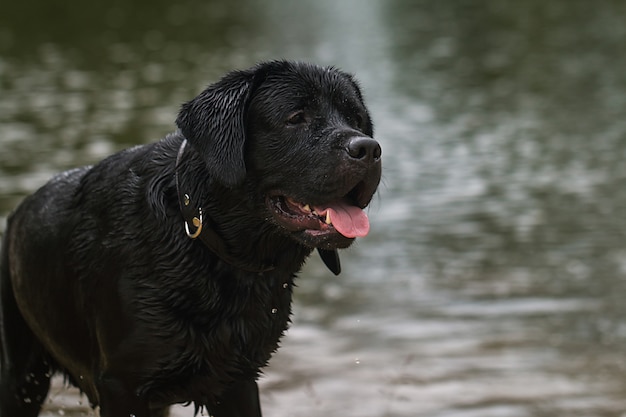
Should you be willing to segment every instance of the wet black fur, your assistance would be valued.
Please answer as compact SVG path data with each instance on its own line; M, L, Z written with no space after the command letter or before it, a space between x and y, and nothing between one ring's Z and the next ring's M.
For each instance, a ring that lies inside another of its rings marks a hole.
M365 178L373 194L381 168L365 170L345 162L341 144L353 135L372 136L372 124L353 77L337 70L281 61L261 64L249 70L233 72L184 105L177 120L179 131L157 142L122 151L93 166L61 173L23 202L10 217L3 242L0 275L0 417L35 417L47 393L52 372L62 372L87 395L93 405L100 405L102 417L167 415L167 405L188 402L205 407L216 417L261 416L256 378L275 350L288 324L294 276L314 247L339 248L351 243L344 240L316 241L286 231L275 223L266 205L267 192L279 190L301 201L322 202L345 195L357 176ZM201 243L185 236L174 179L176 156L184 135L191 143L179 166L180 185L198 200L235 258L276 267L263 274L248 272L224 262ZM297 109L304 109L304 120L285 122Z

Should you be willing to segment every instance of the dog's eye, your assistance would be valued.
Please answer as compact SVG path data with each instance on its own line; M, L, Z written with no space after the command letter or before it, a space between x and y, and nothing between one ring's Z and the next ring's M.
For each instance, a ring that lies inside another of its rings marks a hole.
M290 114L286 122L289 125L297 125L301 124L306 123L307 119L304 111L300 110Z
M362 115L357 113L358 114L354 114L351 118L351 122L353 122L356 127L360 129L363 127L363 123L364 119L363 119Z

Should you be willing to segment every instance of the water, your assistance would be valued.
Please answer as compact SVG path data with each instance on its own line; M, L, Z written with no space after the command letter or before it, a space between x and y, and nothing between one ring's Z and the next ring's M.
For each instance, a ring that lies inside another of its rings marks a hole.
M398 0L280 2L253 0L198 2L82 2L68 0L61 6L38 0L5 3L0 21L0 232L8 211L57 171L96 161L117 150L157 139L170 131L179 105L230 68L247 67L261 59L290 58L335 65L358 75L375 120L377 137L383 146L384 183L370 211L372 233L342 255L344 273L332 277L316 257L305 268L296 291L294 324L260 383L265 414L295 417L308 415L463 417L626 416L626 302L626 162L626 6L623 2L535 1L438 2ZM44 416L90 416L85 400L56 382ZM190 415L191 409L176 408L175 416Z

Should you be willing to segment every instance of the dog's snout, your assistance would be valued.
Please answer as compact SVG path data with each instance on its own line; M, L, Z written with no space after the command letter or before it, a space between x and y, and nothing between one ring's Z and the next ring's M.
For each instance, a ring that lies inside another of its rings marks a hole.
M349 156L354 159L361 160L365 162L374 162L380 159L382 151L378 142L372 138L359 136L350 139L346 145L346 149Z

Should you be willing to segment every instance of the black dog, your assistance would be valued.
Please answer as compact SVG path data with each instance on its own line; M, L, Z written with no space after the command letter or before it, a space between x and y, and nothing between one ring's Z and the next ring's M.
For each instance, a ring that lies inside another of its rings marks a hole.
M372 138L372 124L359 89L352 77L336 69L281 61L261 64L249 70L232 72L184 105L177 119L178 131L157 143L137 147L115 154L96 165L63 172L32 195L11 215L3 242L0 272L0 417L36 417L48 392L51 373L61 372L85 393L103 417L166 416L170 404L193 402L217 417L261 416L256 379L288 326L294 275L315 247L331 270L339 274L337 251L368 232L369 222L362 209L368 205L381 178L380 146Z

